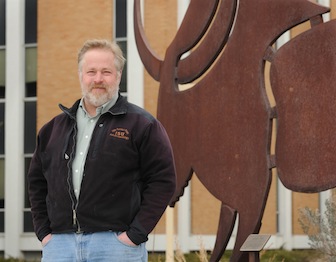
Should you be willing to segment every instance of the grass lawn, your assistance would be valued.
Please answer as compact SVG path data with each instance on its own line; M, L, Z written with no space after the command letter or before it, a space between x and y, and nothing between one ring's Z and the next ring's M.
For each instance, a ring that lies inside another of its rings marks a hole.
M263 262L315 262L319 261L320 254L313 250L297 250L293 251L279 250L267 250L261 252L260 257L260 261ZM206 262L207 260L200 258L200 254L196 252L192 253L183 255L185 260L179 259L175 259L175 261L180 262L178 261L185 262L183 261L190 262ZM165 253L150 253L148 261L151 262L165 262ZM230 252L231 251L227 251L225 256L219 261L223 262L229 262ZM207 256L210 258L210 255Z
M327 261L325 260L320 260L319 253L313 250L297 250L293 251L277 250L267 250L262 252L260 255L260 261L263 262L308 262ZM205 258L201 258L200 253L196 252L192 253L187 254L183 255L184 261L181 256L175 259L176 262L205 262L209 261ZM149 253L149 257L148 262L165 262L165 253ZM16 259L1 259L0 257L0 262L39 262L37 261L27 261ZM223 262L229 262L230 251L227 251L225 256L219 261ZM209 253L207 257L208 258L210 257Z

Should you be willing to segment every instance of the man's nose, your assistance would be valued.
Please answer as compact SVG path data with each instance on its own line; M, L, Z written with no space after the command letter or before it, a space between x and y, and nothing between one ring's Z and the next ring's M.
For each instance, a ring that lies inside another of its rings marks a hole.
M102 82L103 80L103 76L101 72L97 72L94 78L94 82Z

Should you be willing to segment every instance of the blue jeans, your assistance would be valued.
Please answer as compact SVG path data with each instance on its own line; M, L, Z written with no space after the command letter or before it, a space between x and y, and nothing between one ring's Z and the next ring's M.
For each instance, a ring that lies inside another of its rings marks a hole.
M42 262L148 262L148 254L144 243L134 247L132 246L128 246L117 239L118 233L114 232L98 232L96 233L88 233L78 234L74 233L64 234L53 234L49 242L43 247L42 254Z

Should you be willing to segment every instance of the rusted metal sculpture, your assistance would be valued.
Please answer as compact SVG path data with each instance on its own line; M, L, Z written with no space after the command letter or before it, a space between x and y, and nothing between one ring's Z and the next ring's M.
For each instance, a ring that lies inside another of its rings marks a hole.
M174 151L179 185L171 202L173 207L194 173L204 185L222 204L216 242L210 261L218 261L223 254L231 235L237 214L239 214L238 232L231 261L248 261L248 256L239 251L242 244L251 233L258 233L271 183L271 168L278 167L280 178L289 189L304 192L317 192L336 186L336 178L332 176L336 166L334 115L336 111L336 95L331 78L335 81L336 44L336 26L335 22L323 23L321 15L330 10L306 0L191 0L185 17L174 39L167 49L164 60L157 57L147 42L141 22L140 0L134 0L135 35L139 52L144 65L151 76L160 83L158 103L158 117L167 129ZM312 28L276 51L272 47L278 37L291 28L307 20L311 20ZM268 59L271 63L271 83L277 104L277 108L271 108L265 89L265 63ZM272 124L274 117L278 118L278 132L275 157L270 154ZM192 88L183 91L179 90L179 84L191 83L198 79ZM191 53L182 59L186 51Z
M272 89L277 103L278 121L278 130L276 150L276 163L279 177L284 185L293 191L306 192L317 192L336 187L335 169L336 165L336 143L335 139L336 129L335 115L336 109L336 19L322 25L318 21L312 21L314 25L312 29L296 37L281 48L274 55L271 70Z

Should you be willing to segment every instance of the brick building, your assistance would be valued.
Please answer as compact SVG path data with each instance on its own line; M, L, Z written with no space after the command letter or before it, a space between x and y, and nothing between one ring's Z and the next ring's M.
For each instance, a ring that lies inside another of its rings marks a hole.
M25 177L35 145L36 133L43 124L59 112L58 103L69 106L81 95L78 81L76 55L78 49L86 39L93 38L117 39L127 56L127 66L124 72L121 91L130 101L143 107L155 115L158 90L159 85L145 72L138 55L133 35L133 1L119 0L83 0L79 1L59 0L0 0L0 190L0 251L7 257L27 257L39 254L41 247L33 232L30 215L29 202L27 198ZM274 170L274 178L263 220L261 232L273 235L268 243L270 248L308 248L308 238L303 234L298 222L298 208L306 206L324 209L324 200L329 197L330 191L317 194L299 194L286 190L276 178L276 170ZM212 249L218 224L220 202L211 196L194 175L190 185L174 210L175 216L175 232L178 245L185 252L199 249L202 242L206 248ZM143 14L145 30L152 47L162 58L167 47L173 38L190 0L143 0ZM152 234L148 243L148 250L161 251L166 249L165 216ZM306 24L298 27L282 36L276 44L280 45L307 28ZM336 2L332 0L317 1L332 8L332 12L324 17L325 21L336 16ZM232 248L233 240L228 247Z

